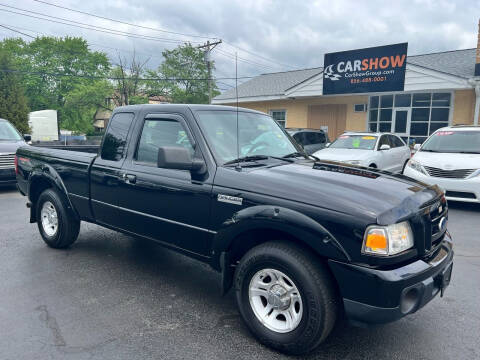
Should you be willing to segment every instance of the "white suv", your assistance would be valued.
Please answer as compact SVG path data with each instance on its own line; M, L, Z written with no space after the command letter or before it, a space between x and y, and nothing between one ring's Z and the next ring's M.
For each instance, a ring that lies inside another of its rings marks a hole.
M450 200L480 203L480 127L470 126L454 126L439 129L434 133L420 146L415 146L418 150L408 163L404 171L405 175L429 184L437 184L446 191L446 198Z

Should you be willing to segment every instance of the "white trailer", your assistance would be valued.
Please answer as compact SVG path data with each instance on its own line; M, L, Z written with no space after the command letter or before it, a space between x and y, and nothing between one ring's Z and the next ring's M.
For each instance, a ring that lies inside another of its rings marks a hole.
M42 110L29 113L29 125L31 129L32 135L32 141L55 141L59 140L58 130L57 111L55 110Z

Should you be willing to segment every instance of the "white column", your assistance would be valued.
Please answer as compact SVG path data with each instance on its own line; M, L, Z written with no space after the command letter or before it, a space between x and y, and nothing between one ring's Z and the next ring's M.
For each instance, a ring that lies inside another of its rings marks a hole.
M478 122L480 110L480 84L477 80L477 82L475 86L475 96L476 94L475 101L475 105L474 118L473 125L478 125Z

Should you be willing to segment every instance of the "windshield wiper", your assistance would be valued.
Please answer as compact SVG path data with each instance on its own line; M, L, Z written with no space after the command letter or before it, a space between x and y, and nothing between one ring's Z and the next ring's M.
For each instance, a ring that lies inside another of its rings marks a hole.
M305 154L300 152L294 152L289 154L288 154L282 157L282 159L286 159L296 157L305 157Z
M228 165L235 164L241 162L247 162L261 160L265 160L269 158L268 156L264 155L256 155L254 156L248 156L242 157L232 160L226 162L222 165Z
M232 160L228 161L222 165L228 165L235 164L241 162L249 162L261 160L273 159L285 161L289 162L293 162L293 160L282 157L278 157L266 155L251 155L253 156L248 156L242 157Z
M433 152L437 153L440 151L434 150L426 149L422 149L418 151L424 152L422 151L429 152Z
M261 160L273 159L290 162L293 162L294 160L282 157L278 157L265 155L251 155L253 156L248 156L242 157L232 160L228 161L222 165L230 165L245 162L251 162Z
M460 151L457 153L466 154L480 154L480 152L470 151Z

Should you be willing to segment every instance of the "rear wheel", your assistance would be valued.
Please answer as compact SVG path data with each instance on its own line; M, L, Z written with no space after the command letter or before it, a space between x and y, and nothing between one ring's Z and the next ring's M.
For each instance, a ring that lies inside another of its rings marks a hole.
M80 222L73 214L71 209L69 209L63 196L54 190L48 189L41 193L37 202L37 222L40 233L43 239L47 245L53 248L66 248L75 242L78 236L80 226Z
M371 168L375 168L376 170L377 166L377 165L373 163L368 166Z
M269 242L251 249L242 259L235 272L235 286L237 303L241 314L250 331L263 343L271 347L289 354L301 354L309 352L323 342L331 331L335 323L337 315L337 297L334 283L324 264L304 249L285 242Z

